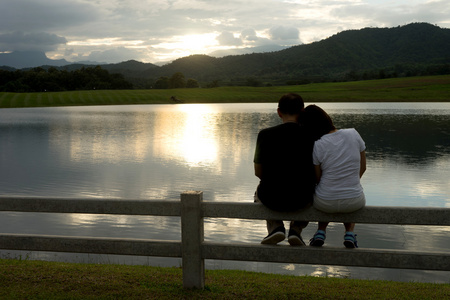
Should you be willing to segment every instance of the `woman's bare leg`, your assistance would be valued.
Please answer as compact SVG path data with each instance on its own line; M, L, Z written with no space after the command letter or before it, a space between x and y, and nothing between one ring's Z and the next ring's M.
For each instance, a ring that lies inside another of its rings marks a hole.
M352 232L354 231L355 223L344 223L345 229L348 232Z

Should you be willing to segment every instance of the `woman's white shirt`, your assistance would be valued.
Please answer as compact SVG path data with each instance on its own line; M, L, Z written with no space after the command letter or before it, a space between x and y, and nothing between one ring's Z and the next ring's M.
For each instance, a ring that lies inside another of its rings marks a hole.
M360 181L360 166L361 152L366 150L365 144L358 132L352 128L350 129L341 129L323 136L315 142L313 153L313 163L320 166L322 172L320 181L316 188L316 195L325 200L332 200L352 198L358 197L363 191Z

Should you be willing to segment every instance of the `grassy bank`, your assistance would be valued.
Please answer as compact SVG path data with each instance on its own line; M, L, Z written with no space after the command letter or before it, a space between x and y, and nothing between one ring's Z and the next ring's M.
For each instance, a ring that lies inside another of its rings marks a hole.
M450 102L450 75L442 76L416 77L350 82L313 84L292 86L260 87L228 87L192 89L152 90L108 90L32 93L0 93L0 108L23 107L68 106L91 105L153 104L163 104L174 103L169 99L174 96L186 103L229 103L276 102L282 94L293 92L301 94L306 102Z
M329 278L319 278L307 276L300 277L240 271L218 270L207 270L206 275L206 286L204 290L185 290L182 286L182 273L180 268L166 268L142 266L75 264L65 263L0 259L0 299L243 299L383 299L448 299L450 295L450 284L409 283Z

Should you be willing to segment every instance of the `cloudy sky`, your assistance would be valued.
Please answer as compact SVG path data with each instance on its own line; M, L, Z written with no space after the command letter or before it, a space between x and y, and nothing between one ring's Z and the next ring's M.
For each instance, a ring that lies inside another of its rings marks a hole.
M0 52L35 50L44 51L50 59L58 59L63 58L71 62L87 60L112 63L134 59L139 61L155 63L168 61L193 54L207 54L219 50L276 45L288 46L309 43L323 39L344 30L368 27L392 27L404 25L414 22L425 22L437 25L443 28L450 28L450 0L400 0L396 1L380 0L79 0L0 0Z

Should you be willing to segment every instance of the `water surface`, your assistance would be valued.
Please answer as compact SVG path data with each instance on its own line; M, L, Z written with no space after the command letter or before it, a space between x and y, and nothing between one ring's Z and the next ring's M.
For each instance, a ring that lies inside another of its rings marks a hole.
M92 107L0 109L0 191L3 196L20 196L143 199L179 199L180 193L186 190L203 190L205 201L229 201L250 202L258 181L253 172L253 154L257 134L260 129L280 123L275 104L184 104L176 105L96 106ZM368 169L362 180L368 205L389 206L450 207L450 103L319 103L331 115L338 128L356 128L366 142ZM180 239L180 223L178 218L68 214L1 213L0 218L1 232L86 236L166 239ZM448 282L449 272L414 271L243 262L207 261L207 268L236 268L258 271L299 275L306 274L362 278ZM449 229L445 227L356 225L360 247L434 251L448 251L450 244ZM224 219L206 219L205 238L212 241L246 241L258 243L266 234L264 221ZM1 256L29 255L33 258L89 262L110 262L161 265L182 265L178 259L71 254L7 252L0 251ZM342 245L343 225L331 223L329 229L326 244L335 246ZM303 234L306 241L314 234L316 224L312 223Z

